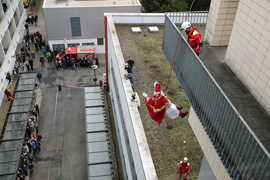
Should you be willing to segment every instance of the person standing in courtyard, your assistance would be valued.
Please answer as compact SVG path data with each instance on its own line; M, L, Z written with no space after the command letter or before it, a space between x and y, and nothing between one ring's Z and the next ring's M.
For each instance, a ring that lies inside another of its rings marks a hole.
M38 22L38 15L35 15L34 18L34 22L36 26Z
M11 80L11 76L9 72L7 72L6 79L8 80L8 84L10 84Z
M13 100L13 98L11 92L7 89L6 88L4 92L6 96L8 101Z
M38 77L39 82L41 82L42 75L39 71L37 74L37 79Z
M41 67L44 67L45 60L43 56L41 56L40 59Z
M31 57L30 56L29 63L31 71L33 71L33 58Z

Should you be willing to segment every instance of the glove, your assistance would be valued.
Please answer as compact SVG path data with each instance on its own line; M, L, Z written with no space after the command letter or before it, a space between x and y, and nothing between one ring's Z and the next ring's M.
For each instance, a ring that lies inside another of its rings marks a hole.
M144 92L141 94L145 97L149 96Z

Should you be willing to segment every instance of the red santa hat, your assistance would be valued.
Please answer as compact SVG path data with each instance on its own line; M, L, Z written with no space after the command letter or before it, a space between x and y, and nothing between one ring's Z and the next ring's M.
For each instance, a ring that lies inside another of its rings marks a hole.
M161 93L161 86L159 82L158 84L157 80L154 84L154 96L160 95Z

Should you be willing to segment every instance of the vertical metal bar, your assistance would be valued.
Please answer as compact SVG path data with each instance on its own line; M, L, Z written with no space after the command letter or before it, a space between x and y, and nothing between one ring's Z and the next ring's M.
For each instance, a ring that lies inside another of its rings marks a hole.
M253 153L256 152L256 148L254 148L254 145L256 145L256 141L250 136L252 135L249 135L249 139L251 139L252 143L252 144L248 142L248 144L250 144L252 148L247 149L248 151L246 154L245 152L246 158L242 158L247 161L246 162L242 164L245 166L242 173L243 177L244 178L248 178L249 174L248 176L248 172L252 169L253 169L252 165L254 165L252 160L250 163L253 163L251 164L250 164L249 165L249 160ZM251 169L250 167L251 166Z
M233 119L232 124L229 125L229 131L230 131L228 135L228 140L231 141L233 137L233 132L231 130L232 127L238 127L238 125L240 122L236 120L236 114L235 114L232 112L231 111L232 119ZM233 143L232 145L230 141L230 145L228 146L229 150L228 148L228 154L231 154L234 148L233 147ZM229 161L230 161L230 158L228 158L226 164L229 165L228 167L230 171L231 164ZM228 164L229 162L230 164Z
M242 137L237 137L239 138L238 144L237 142L238 148L235 154L235 155L238 159L237 158L234 164L234 168L232 169L236 169L234 170L236 171L231 173L236 176L237 172L238 169L239 173L241 173L240 169L241 169L242 164L246 164L243 161L244 156L245 158L245 153L243 153L243 149L244 151L248 145L248 143L247 143L250 137L250 135L248 139L242 138L243 137L247 137L245 136L248 135L248 131L245 131L245 128L243 126L239 126L239 131L244 130L244 132L242 133Z
M270 161L269 159L265 154L264 157L261 161L262 162L264 162L264 166L261 168L257 168L257 170L254 174L256 179L265 180L269 180L270 178Z
M246 177L252 178L253 175L255 170L254 171L255 167L251 167L254 166L253 162L256 162L256 169L262 169L259 167L262 167L265 163L266 162L261 162L260 160L260 156L263 155L261 151L260 153L260 148L258 144L257 144L255 140L254 139L255 145L256 146L252 148L254 149L251 155L251 158L250 156L246 157L248 159L246 163L247 165L247 169L254 169L251 171L249 170L245 173L247 174Z
M216 88L213 84L212 87L213 85L213 89L212 93L213 91L212 95L213 93L212 100L213 98L211 105L212 103L213 108L210 109L213 109L213 116L214 132L215 134L213 136L213 143L216 148L217 144L217 140L219 136L219 132L218 130L220 126L220 119L217 117L219 117L219 113L220 107L217 103L218 102L220 102L220 97L217 92Z
M108 75L108 36L107 32L108 34L107 29L108 31L107 26L107 18L108 17L104 16L104 20L105 34L105 57L106 73L106 89L109 90L109 86Z
M224 115L223 118L223 122L222 126L223 124L221 135L222 139L223 138L221 142L222 143L221 146L220 154L221 154L223 158L221 159L225 160L224 151L226 150L225 147L225 143L227 142L226 139L227 136L226 131L228 129L230 122L231 121L228 121L225 117L229 116L227 115L231 116L231 114L229 114L229 109L227 108L226 103L224 100L225 98L222 96L223 101L221 101L223 105L222 106L224 114L222 115Z

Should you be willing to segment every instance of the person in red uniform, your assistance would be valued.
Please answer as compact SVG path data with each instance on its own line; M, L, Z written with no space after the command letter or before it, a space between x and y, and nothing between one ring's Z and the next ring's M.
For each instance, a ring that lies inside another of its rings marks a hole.
M165 115L172 119L177 119L175 118L180 117L184 118L188 113L189 112L185 112L181 111L182 107L177 106L169 101L169 99L165 96L161 90L161 84L156 81L154 84L154 96L152 97L147 97L149 96L145 93L143 93L143 95L145 98L145 100L146 106L151 118L152 119L157 122L158 122L158 127L161 124Z
M6 96L8 101L12 100L13 98L10 91L7 89L6 88L4 92Z
M201 46L202 40L200 32L196 28L192 26L190 22L183 22L181 26L181 29L185 31L188 37L187 41L188 41L189 44L197 55L199 55Z
M144 95L147 109L148 109L151 119L152 119L158 123L158 127L161 124L166 113L166 109L168 105L168 98L167 98L161 94L161 87L159 83L155 81L154 88L155 86L154 95L153 97L148 97L146 94Z
M188 163L188 158L186 157L185 156L183 161L180 161L177 163L178 173L180 177L180 179L183 178L185 180L187 180L189 175L191 171L191 166L189 162Z

